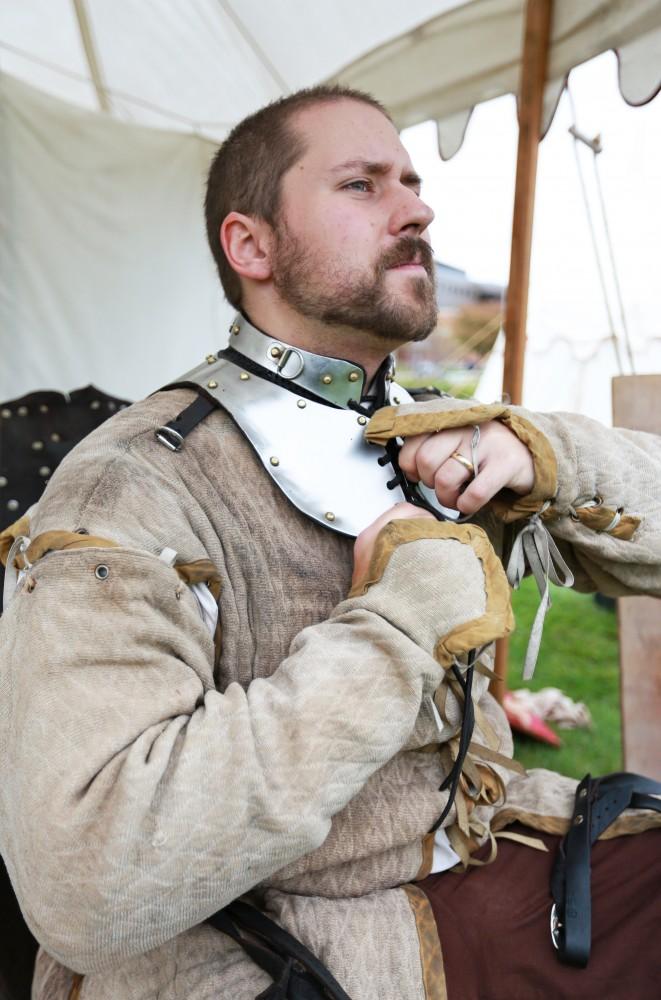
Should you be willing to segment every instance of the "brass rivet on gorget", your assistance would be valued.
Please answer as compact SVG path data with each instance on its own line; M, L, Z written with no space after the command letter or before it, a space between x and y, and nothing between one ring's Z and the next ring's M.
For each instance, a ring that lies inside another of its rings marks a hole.
M359 380L360 376L359 372L355 371L351 371L348 375L348 380L351 382L356 382Z
M275 359L280 358L283 352L280 346L275 345L270 348L269 353L271 357Z
M42 451L44 446L43 442L39 440L36 440L32 442L31 446L32 450L37 451Z
M328 385L332 383L333 379L332 375L327 374L323 376L321 380L323 384Z
M279 458L276 456L271 456L270 459L270 464L273 466L277 466L281 463L280 462Z
M233 324L230 329L230 332L235 335L239 333L240 332L240 328L237 324Z
M240 376L240 380L245 381L249 379L250 375L246 372L241 372L239 378Z
M358 424L362 426L366 425L367 423L367 418L362 415L357 418L357 420Z
M215 389L219 386L216 380L211 380L207 383L207 387L211 389Z
M209 365L214 364L216 360L216 356L212 354L210 354L206 356L206 361Z
M307 402L303 399L298 399L297 404L298 408L302 409L306 408Z
M335 514L331 511L327 511L324 516L326 520L330 522L334 522L335 520Z

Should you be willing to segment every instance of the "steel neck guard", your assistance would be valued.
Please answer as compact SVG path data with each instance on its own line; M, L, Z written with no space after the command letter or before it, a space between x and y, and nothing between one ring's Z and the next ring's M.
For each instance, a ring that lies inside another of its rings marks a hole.
M231 325L230 347L250 361L250 370L219 352L166 388L189 386L214 399L232 417L252 445L269 476L300 511L327 528L354 537L389 507L405 498L400 486L388 487L394 475L383 450L364 441L364 428L369 418L347 405L360 402L365 384L365 370L351 361L315 355L262 333L240 314ZM408 392L392 381L392 360L382 372L384 405L412 402ZM269 380L271 375L287 381L287 387Z

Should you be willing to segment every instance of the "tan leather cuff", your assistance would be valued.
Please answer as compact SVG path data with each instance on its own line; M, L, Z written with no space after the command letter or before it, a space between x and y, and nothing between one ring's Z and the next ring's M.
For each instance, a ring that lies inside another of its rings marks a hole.
M548 439L533 423L505 404L478 404L456 400L442 401L434 400L426 403L383 408L375 413L365 431L365 437L369 442L383 446L391 439L397 437L404 438L426 433L433 433L451 428L482 424L497 419L504 423L530 451L533 459L535 480L532 491L524 496L499 497L492 500L490 506L498 517L507 522L527 517L541 510L545 503L555 497L557 486L557 463L554 451Z
M375 595L365 603L382 611L392 620L402 617L401 626L416 640L428 645L430 637L421 619L442 618L441 611L447 616L447 626L438 628L430 646L436 660L444 667L450 666L457 656L511 632L514 624L510 600L510 590L502 565L485 532L476 525L434 521L428 518L392 520L381 531L377 537L366 576L352 589L349 598L360 598L379 585L397 556L406 556L402 549L413 542L428 541L431 545L444 543L424 570L415 559L394 568L389 584L394 584L394 595L379 602ZM470 547L481 568L480 583L475 586L481 592L470 598L464 593L459 600L460 581L456 577L455 562L452 558L452 542ZM397 575L401 570L409 582L413 578L419 588L419 599L415 605L415 621L405 622L412 617L406 608L407 602L398 600Z

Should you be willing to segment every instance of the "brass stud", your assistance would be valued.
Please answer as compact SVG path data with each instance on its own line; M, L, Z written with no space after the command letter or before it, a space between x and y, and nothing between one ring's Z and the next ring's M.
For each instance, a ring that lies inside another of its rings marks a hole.
M302 409L306 408L307 402L306 404L306 400L302 399L298 399L297 404L298 408Z
M28 408L25 406L19 406L17 410L18 415L21 416L26 416L28 413Z
M367 418L362 415L357 418L357 420L358 424L362 426L366 425L367 423Z
M271 456L270 459L270 464L275 467L277 467L280 463L280 459L276 456Z
M44 446L44 442L40 440L36 440L32 442L31 446L33 451L39 451L43 450Z
M47 466L42 466L39 470L39 475L43 477L45 477L50 476L51 472L51 469Z
M101 409L100 408L101 404L99 400L93 400L90 404L90 409L95 410Z
M323 384L328 385L332 383L333 379L332 375L327 374L323 376L321 380Z
M348 380L351 382L356 382L360 379L360 375L358 371L351 371L348 375Z
M206 361L209 365L214 364L216 360L216 356L212 354L210 354L206 356Z
M7 477L4 476L0 476L0 487L5 487L8 485L8 481Z
M230 329L230 332L235 335L237 335L240 331L240 326L236 324L233 324Z
M1 413L2 418L9 419L12 415L11 410L7 408L3 408L1 412Z
M39 412L43 413L47 413L49 409L47 405L45 404L40 404L39 407Z
M244 381L249 380L250 376L249 374L245 372L241 372L239 378L240 376L240 380Z
M53 442L57 443L61 441L61 437L59 433L55 432L50 435L50 440Z
M324 516L326 520L330 522L334 522L336 518L335 514L331 511L327 511Z
M7 509L11 511L16 511L19 507L19 502L14 499L10 499L7 503Z
M216 380L211 380L207 383L207 387L211 389L215 389L219 386Z
M575 817L574 821L574 825L579 826L577 825L581 825L584 821L584 817L581 813Z
M271 357L275 359L280 358L283 352L281 347L275 345L271 347L269 352Z

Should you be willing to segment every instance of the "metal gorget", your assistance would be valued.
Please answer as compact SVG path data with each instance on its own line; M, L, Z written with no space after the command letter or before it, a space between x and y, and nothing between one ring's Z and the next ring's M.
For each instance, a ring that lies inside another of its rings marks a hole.
M174 384L197 386L231 415L255 449L266 471L296 508L327 528L354 537L389 507L405 498L400 487L387 488L394 475L390 464L380 465L378 460L386 455L382 448L365 443L363 434L368 417L347 407L350 401L358 404L364 391L365 373L362 367L349 361L315 355L275 339L259 331L241 314L232 322L228 357L209 355L204 363L183 376ZM412 402L410 395L386 375L385 405ZM287 383L287 387L268 380L269 375ZM243 365L235 352L247 361Z

